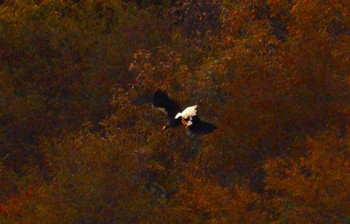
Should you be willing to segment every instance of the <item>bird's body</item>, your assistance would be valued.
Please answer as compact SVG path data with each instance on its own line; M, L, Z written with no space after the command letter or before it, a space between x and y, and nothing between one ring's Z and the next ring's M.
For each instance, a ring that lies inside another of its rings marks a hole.
M168 122L163 128L164 131L168 127L175 127L181 124L181 123L186 126L186 129L195 134L207 134L215 130L216 126L212 124L205 122L201 121L197 113L197 105L191 106L186 108L185 110L181 111L180 106L173 100L169 98L165 91L161 90L157 90L153 97L153 105L158 109L167 114L168 118Z

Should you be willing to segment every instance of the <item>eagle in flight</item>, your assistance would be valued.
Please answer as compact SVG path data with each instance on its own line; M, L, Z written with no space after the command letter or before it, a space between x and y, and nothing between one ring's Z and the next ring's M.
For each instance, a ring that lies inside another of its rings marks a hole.
M176 127L182 124L184 125L186 130L188 130L192 133L197 134L207 134L215 130L217 127L213 124L201 121L197 113L197 105L191 106L182 111L180 107L174 100L170 99L165 91L160 89L155 92L153 99L153 106L155 107L167 115L168 119L168 123L163 126L163 130L169 127Z

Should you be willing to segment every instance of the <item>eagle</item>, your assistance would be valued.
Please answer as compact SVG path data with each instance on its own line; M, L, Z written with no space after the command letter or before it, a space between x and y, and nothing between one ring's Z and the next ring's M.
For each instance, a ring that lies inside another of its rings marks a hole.
M176 127L180 125L184 125L186 130L188 130L194 134L207 134L215 130L217 127L213 124L201 121L197 113L197 105L191 106L186 108L182 111L179 105L174 100L169 98L167 94L164 90L159 89L154 93L153 100L153 106L167 115L168 119L168 123L163 126L162 130L166 130L169 127Z

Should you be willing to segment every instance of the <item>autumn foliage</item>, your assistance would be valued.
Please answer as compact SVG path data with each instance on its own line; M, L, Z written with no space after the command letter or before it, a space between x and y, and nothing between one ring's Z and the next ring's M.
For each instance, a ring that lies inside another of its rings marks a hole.
M350 2L345 0L305 0L203 1L199 0L145 1L102 0L96 1L6 0L0 3L0 223L326 223L350 223L350 78ZM202 118L219 126L213 133L202 136L188 136L183 127L161 130L167 118L151 107L152 94L159 88L166 90L169 95L184 107L196 104Z

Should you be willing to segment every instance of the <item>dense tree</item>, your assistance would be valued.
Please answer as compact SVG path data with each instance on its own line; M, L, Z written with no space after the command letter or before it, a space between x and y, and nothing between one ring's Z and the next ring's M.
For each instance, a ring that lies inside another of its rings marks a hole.
M298 159L289 161L281 158L275 159L266 163L265 168L268 174L266 181L268 190L274 193L272 200L272 205L281 222L286 221L293 223L339 223L349 221L349 215L350 203L348 199L350 195L347 189L350 183L349 172L350 174L350 167L348 139L340 139L335 130L331 130L331 133L324 134L314 139L308 139L307 143L308 151L307 155Z
M350 219L349 193L347 189L350 184L349 138L350 4L344 0L307 1L303 0L205 1L30 1L9 0L0 3L0 223L261 223L348 223ZM198 104L199 115L219 127L214 132L206 136L188 135L183 126L162 131L166 118L151 107L152 95L157 88L165 89L183 107Z

